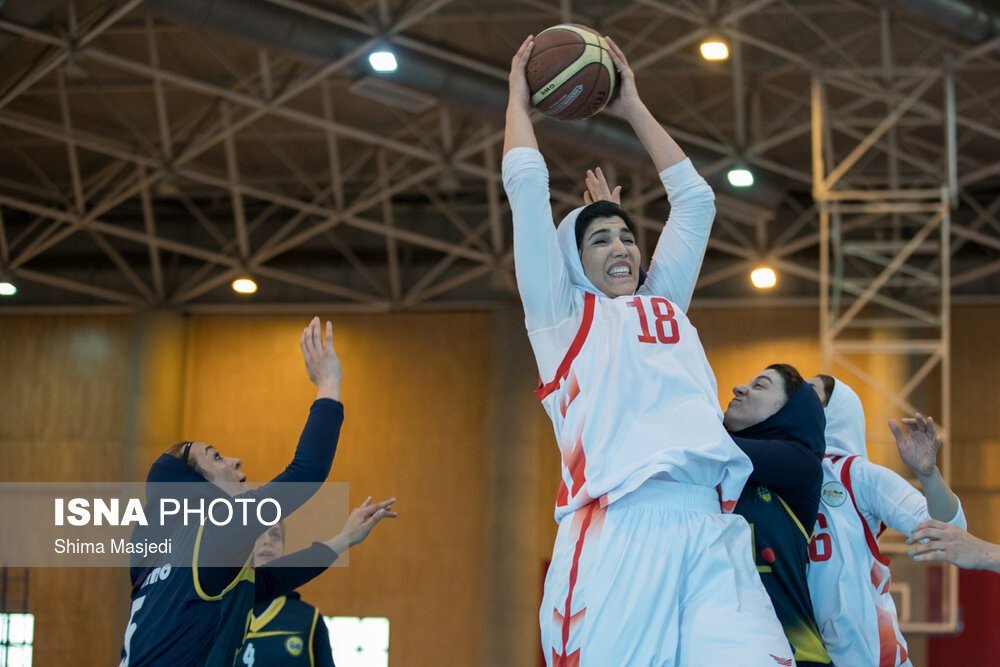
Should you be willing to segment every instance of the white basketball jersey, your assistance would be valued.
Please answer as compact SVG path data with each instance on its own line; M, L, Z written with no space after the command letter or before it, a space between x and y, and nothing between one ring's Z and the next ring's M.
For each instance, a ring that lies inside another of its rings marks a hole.
M885 525L870 526L857 507L851 476L851 467L859 456L826 456L823 462L824 477L818 517L809 551L808 581L815 617L828 652L835 665L891 667L909 665L906 642L899 628L896 608L889 592L890 582L889 559L880 554L877 539Z
M552 420L562 456L562 478L557 497L556 520L598 498L606 506L654 477L718 489L722 509L731 511L753 466L724 430L715 379L695 329L686 316L666 298L639 294L610 299L579 290L585 306L579 328L554 377L540 385L537 393Z

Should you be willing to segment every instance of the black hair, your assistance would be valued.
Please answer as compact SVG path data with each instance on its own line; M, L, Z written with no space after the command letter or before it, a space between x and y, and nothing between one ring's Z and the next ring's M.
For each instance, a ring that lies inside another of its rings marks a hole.
M823 401L824 407L828 406L830 400L836 384L835 378L829 375L823 374L818 374L814 377L817 377L821 380L824 390L825 397Z
M190 457L190 451L195 441L181 441L170 446L165 453L176 458L189 467L200 473L202 472L197 465L196 461Z
M786 400L790 400L792 396L796 393L804 381L803 377L795 367L789 364L781 363L776 363L768 366L766 370L775 370L783 380Z
M600 200L584 207L576 219L575 228L576 243L578 250L582 248L583 238L589 225L595 220L600 218L615 217L621 218L630 231L635 235L636 231L635 225L630 216L619 205L607 200Z

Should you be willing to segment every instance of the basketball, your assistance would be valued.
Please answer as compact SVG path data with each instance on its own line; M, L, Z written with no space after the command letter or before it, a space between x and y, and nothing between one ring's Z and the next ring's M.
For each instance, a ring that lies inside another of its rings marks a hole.
M561 120L578 120L588 118L601 111L612 97L617 84L617 76L607 42L597 31L584 26L573 24L562 24L546 29L535 37L533 50L526 67L526 73L532 104L545 115Z

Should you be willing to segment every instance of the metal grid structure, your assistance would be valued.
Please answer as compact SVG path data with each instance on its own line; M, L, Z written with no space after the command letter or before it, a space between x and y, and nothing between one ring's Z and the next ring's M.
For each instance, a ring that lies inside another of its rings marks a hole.
M841 70L815 72L811 86L812 107L813 191L820 215L820 331L824 371L841 377L844 370L886 400L893 410L909 415L919 411L915 404L932 407L944 444L939 461L945 480L950 478L949 426L951 422L950 388L951 210L958 190L954 81L951 67L914 73L883 71L844 79ZM947 633L959 630L958 573L955 568L896 568L892 589L897 598L902 630L917 633ZM936 162L900 143L898 134L907 122L929 114L940 117L937 140L922 138L922 147L941 156ZM909 548L898 539L882 539L879 546L889 554L902 555ZM882 107L882 114L873 114L867 125L855 123L853 109ZM937 84L941 90L940 107L926 100ZM882 159L867 159L879 142L884 140ZM889 18L882 13L883 28Z
M0 138L7 149L0 154L0 273L21 286L17 298L0 301L0 312L165 308L192 310L311 308L374 311L484 307L513 294L509 224L498 172L508 57L525 34L561 21L585 22L619 38L631 58L644 98L717 188L719 214L699 286L700 303L743 304L752 291L745 276L758 261L770 260L782 275L776 296L754 302L814 302L823 273L819 264L820 216L812 196L810 82L820 68L828 85L857 94L858 101L838 106L837 135L861 137L872 120L897 115L863 153L856 188L936 188L944 108L933 99L912 101L916 83L949 72L956 123L951 257L957 298L994 298L1000 291L1000 168L994 159L1000 140L995 103L1000 60L991 17L972 12L956 25L942 28L941 2L748 0L744 1L400 0L216 0L41 1L7 0L0 11ZM648 254L666 212L666 201L637 142L620 122L606 114L586 123L537 123L550 166L556 215L578 203L583 170L599 163L626 187L626 205L638 214ZM696 56L697 42L709 34L724 35L732 47L731 61L710 65ZM375 75L367 68L366 54L386 43L397 52L401 67L395 75ZM727 167L745 163L756 172L757 185L746 192L728 187L722 177ZM258 280L262 291L250 299L232 294L228 282L244 272ZM893 155L887 184L870 178L885 156Z

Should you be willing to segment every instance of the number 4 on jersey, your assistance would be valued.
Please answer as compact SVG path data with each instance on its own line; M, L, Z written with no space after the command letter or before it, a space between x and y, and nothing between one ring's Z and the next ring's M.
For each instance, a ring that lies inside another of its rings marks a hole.
M645 305L640 297L635 297L627 302L627 306L636 309L638 315L641 332L637 337L640 343L652 343L673 344L679 341L679 329L671 303L667 299L660 297L653 297L649 299L655 321L656 336L651 335Z

